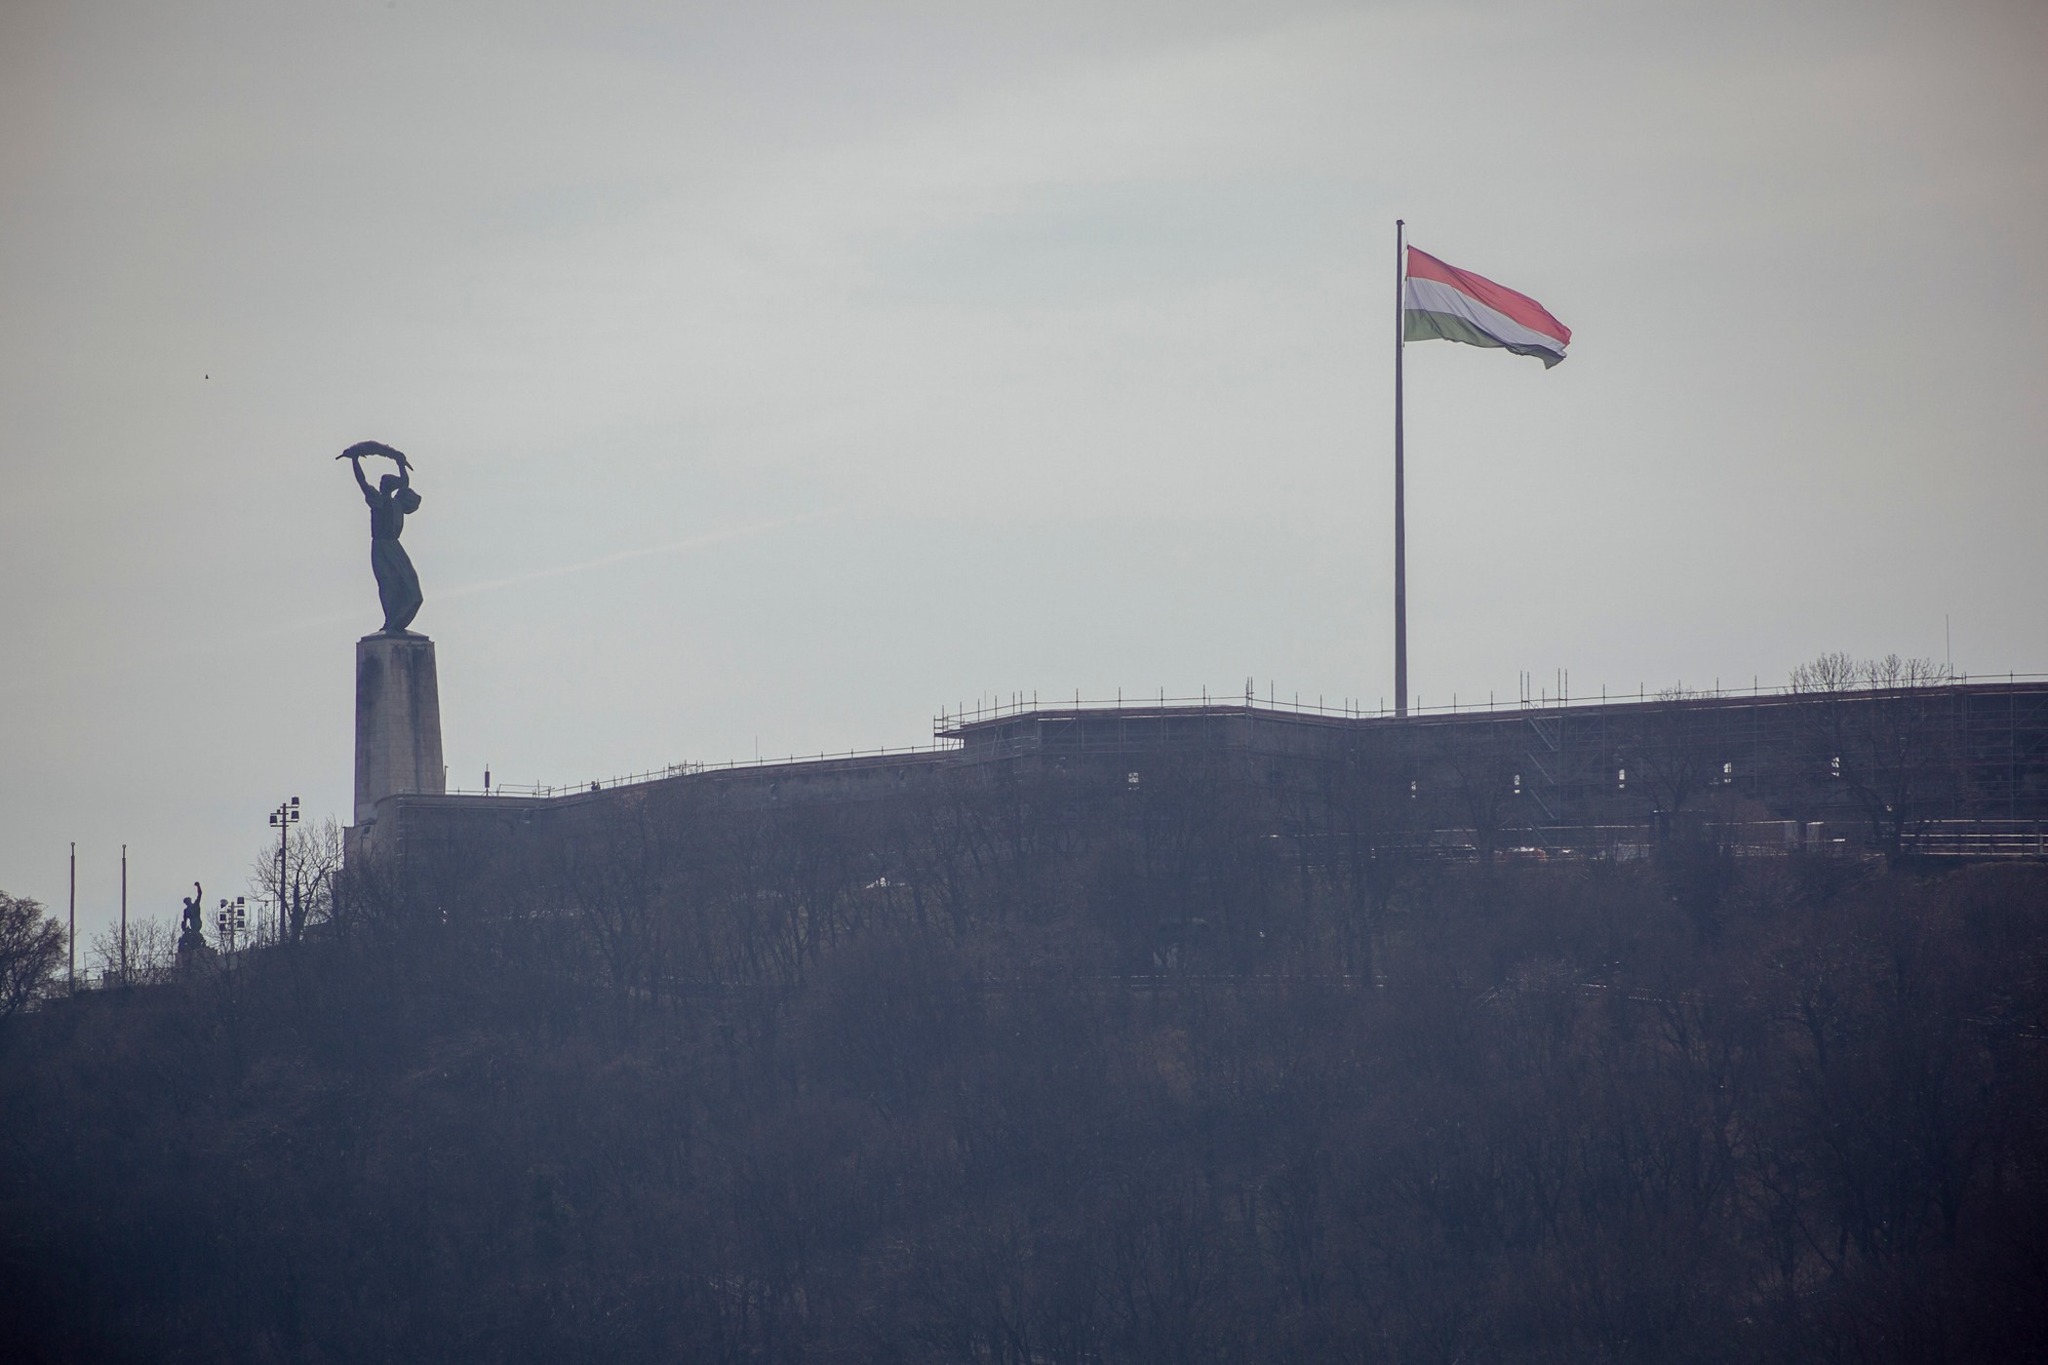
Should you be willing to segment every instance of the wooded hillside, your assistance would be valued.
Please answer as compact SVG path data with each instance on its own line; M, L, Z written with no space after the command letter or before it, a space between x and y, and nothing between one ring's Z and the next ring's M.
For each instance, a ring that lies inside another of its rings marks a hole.
M1837 859L1736 858L1709 837L1676 840L1647 861L1473 865L1288 862L1222 802L1194 802L1071 837L1072 825L935 808L895 825L818 812L715 827L628 823L542 890L454 867L431 881L357 879L304 941L228 958L171 985L98 992L0 1024L0 1325L15 1360L946 1361L1913 1361L2041 1358L2048 1320L2048 869L2011 866L1929 874Z

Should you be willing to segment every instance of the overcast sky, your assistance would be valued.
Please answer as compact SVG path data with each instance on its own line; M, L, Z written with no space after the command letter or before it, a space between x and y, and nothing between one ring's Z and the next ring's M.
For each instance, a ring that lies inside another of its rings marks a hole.
M364 508L335 452L377 438L413 454L424 505L405 529L437 650L451 781L572 782L679 762L928 742L934 713L976 695L1239 691L1390 702L1393 219L1425 250L1534 296L1576 332L1564 366L1438 342L1407 348L1412 688L1428 703L1513 696L1522 669L1574 692L1775 681L1821 650L1945 657L1971 672L2047 670L2048 6L2014 3L861 4L13 3L0 9L0 888L63 909L67 845L79 843L81 938L114 914L120 844L130 845L132 913L172 914L183 885L242 891L271 806L297 793L314 816L349 813L353 640L379 625Z

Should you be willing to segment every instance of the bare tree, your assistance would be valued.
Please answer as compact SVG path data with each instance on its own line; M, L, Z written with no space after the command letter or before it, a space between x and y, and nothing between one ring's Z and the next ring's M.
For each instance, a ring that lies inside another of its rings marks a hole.
M1344 973L1376 976L1381 926L1396 897L1418 872L1420 832L1426 821L1420 809L1412 755L1403 750L1355 745L1341 760L1313 769L1309 781L1282 795L1282 807L1287 827L1295 839L1304 883L1303 902L1306 907L1324 890L1336 960Z
M1791 687L1794 692L1804 694L1846 692L1858 686L1861 668L1848 654L1837 651L1821 654L1811 661L1794 667L1791 676Z
M67 939L63 928L54 917L44 916L42 904L32 899L12 896L0 891L0 1019L5 1019L28 1005L44 987L64 955Z
M635 794L615 804L602 815L594 838L564 852L558 873L581 913L581 921L596 949L603 976L622 1008L654 999L663 977L669 903L682 874L686 842L675 809L658 807L647 794Z
M1907 830L1955 792L1958 751L1944 694L1952 679L1947 667L1924 659L1901 659L1897 654L1859 662L1842 653L1829 653L1792 671L1792 690L1813 697L1799 712L1808 764L1816 782L1837 789L1862 814L1878 847L1891 857L1900 855Z
M87 951L89 962L104 983L149 984L165 978L176 965L177 927L152 916L132 919L128 923L125 953L119 926L111 926L90 940Z
M1691 708L1672 705L1661 714L1639 717L1620 739L1621 763L1650 788L1661 817L1669 821L1706 792L1720 771L1720 758L1709 729L1713 718ZM1676 689L1658 692L1658 701L1678 702L1685 696Z
M1476 737L1459 742L1442 735L1435 744L1437 763L1451 776L1458 808L1470 823L1476 852L1483 863L1491 864L1502 833L1514 823L1518 780L1524 766L1523 722L1496 721L1486 724Z
M260 899L284 906L285 937L297 942L308 925L326 922L333 916L335 881L343 864L343 842L339 824L332 816L323 821L291 826L281 868L275 844L268 843L250 866L250 885ZM266 925L251 928L275 932L275 920Z

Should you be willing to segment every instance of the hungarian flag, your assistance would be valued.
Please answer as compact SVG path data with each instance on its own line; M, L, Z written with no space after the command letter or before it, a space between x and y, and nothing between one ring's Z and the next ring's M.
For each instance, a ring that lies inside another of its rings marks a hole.
M1547 368L1563 360L1572 332L1533 299L1410 247L1403 290L1404 340L1445 339L1539 357Z

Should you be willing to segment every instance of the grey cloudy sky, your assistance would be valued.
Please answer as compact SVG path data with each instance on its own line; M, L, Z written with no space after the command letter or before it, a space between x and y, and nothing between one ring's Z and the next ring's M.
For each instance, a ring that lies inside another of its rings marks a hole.
M1378 703L1390 690L1392 219L1406 216L1416 245L1538 297L1577 333L1565 366L1439 343L1408 348L1412 685L1429 702L1513 695L1519 671L1570 668L1574 691L1764 680L1823 650L1943 656L1974 672L2045 669L2048 12L2035 3L828 4L16 3L0 7L0 641L0 888L62 907L68 841L79 841L81 930L113 913L119 844L131 846L135 911L172 912L184 883L238 891L276 801L347 814L353 639L378 625L364 511L334 453L366 437L412 452L425 505L406 529L438 651L453 781L577 781L677 762L927 741L933 712L976 695L1265 689Z

